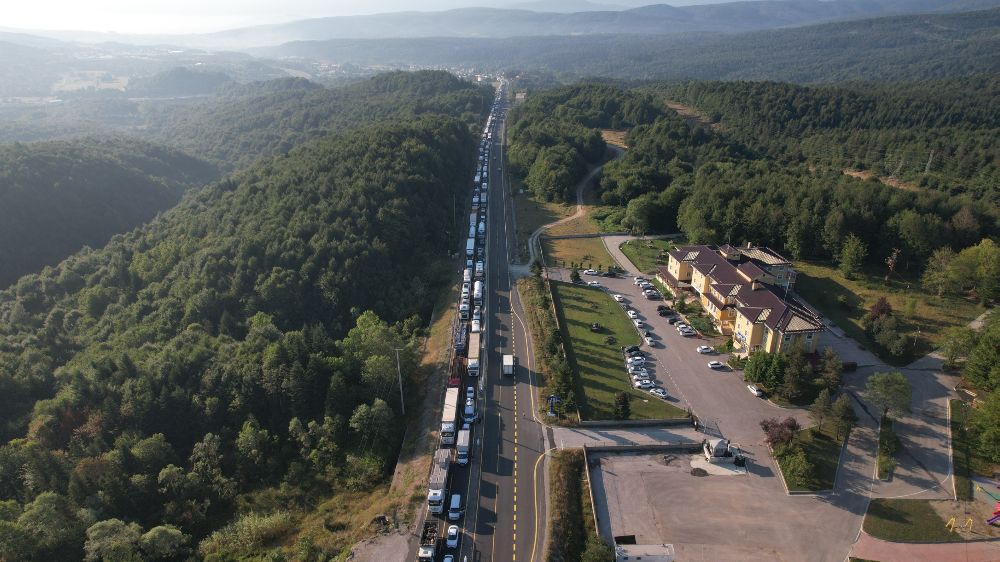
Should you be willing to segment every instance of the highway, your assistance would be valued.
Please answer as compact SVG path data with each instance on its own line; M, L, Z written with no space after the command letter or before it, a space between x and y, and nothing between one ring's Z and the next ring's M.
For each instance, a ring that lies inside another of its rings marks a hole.
M481 383L484 415L477 431L479 457L470 466L467 490L470 498L463 526L465 532L457 561L482 562L495 561L540 560L545 529L544 463L537 462L543 449L542 426L538 423L532 356L524 317L509 266L511 256L516 247L504 150L505 107L491 147L488 199L486 311L485 368ZM514 377L501 375L502 354L515 354L517 366Z

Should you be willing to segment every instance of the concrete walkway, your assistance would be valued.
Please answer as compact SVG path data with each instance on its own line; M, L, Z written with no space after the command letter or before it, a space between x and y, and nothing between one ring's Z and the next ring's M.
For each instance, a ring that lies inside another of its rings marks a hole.
M707 436L697 431L690 425L654 427L612 428L602 429L558 427L552 427L553 445L559 448L576 448L584 445L593 446L602 446L617 445L621 446L646 445L659 445L675 443L683 443L700 442Z
M992 562L1000 560L1000 540L953 543L931 544L895 543L874 538L862 532L850 555L854 557L882 562Z

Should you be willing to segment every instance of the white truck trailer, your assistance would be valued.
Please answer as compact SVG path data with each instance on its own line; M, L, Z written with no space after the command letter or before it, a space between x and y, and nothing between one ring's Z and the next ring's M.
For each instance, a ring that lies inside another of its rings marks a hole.
M463 466L469 463L471 456L470 443L471 435L471 431L467 429L463 429L458 432L456 444L456 463Z
M481 338L480 333L472 333L470 335L467 353L467 360L468 358L467 368L469 376L478 376L480 371L480 360Z
M459 389L457 388L447 388L443 407L440 432L441 442L442 446L452 445L456 443L457 425L457 418L459 402Z
M504 354L503 357L502 373L505 375L514 375L515 361L514 355L510 354Z

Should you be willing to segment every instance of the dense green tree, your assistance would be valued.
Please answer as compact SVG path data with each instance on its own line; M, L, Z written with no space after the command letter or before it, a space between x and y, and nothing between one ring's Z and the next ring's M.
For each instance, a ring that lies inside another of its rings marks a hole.
M901 373L897 371L891 372L882 372L871 374L866 383L866 398L880 410L881 415L886 418L889 414L900 415L909 411L912 398L912 388L907 378Z
M821 431L823 422L829 420L832 414L832 405L830 391L824 388L820 392L810 408L809 412L812 419Z
M867 255L867 248L863 241L851 232L844 240L839 254L838 265L842 274L849 279L854 278L860 270L863 262Z
M613 413L616 420L626 420L630 418L631 414L631 408L630 404L631 400L631 395L626 392L620 392L615 395L614 411Z
M846 436L857 420L857 416L851 404L850 400L846 394L842 394L833 402L832 413L832 419L835 425L837 432L837 437Z

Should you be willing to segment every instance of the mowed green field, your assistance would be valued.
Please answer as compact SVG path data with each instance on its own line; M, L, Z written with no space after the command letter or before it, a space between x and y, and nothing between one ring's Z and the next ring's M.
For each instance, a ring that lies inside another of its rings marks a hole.
M640 343L640 339L631 322L619 305L604 290L560 282L551 282L552 290L570 364L577 376L577 397L582 420L613 420L614 398L618 392L626 391L632 394L631 419L661 419L687 416L686 412L642 390L633 389L624 368L620 347ZM591 325L596 322L603 326L600 332L591 332Z

